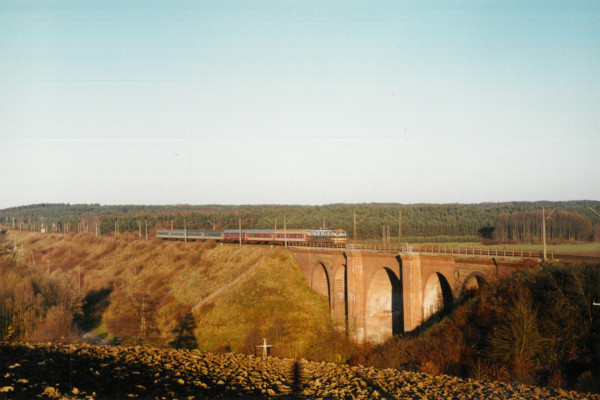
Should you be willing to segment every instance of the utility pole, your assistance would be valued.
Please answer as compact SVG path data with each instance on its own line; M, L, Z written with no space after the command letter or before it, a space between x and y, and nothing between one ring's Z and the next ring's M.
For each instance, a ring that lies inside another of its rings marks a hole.
M239 243L241 247L242 245L242 228L241 217L239 217Z
M545 213L545 209L543 206L542 219L542 226L543 246L543 260L545 261L547 257L546 242L546 238Z
M547 217L545 217L545 209L543 206L542 211L542 226L543 246L543 260L545 261L547 258L546 237L546 222L545 224L546 219L549 219L552 214L556 209L555 207L550 213L549 213Z
M357 220L356 209L354 212L354 233L353 235L354 239L353 239L355 243L357 240ZM360 223L370 214L367 214L363 216L358 222Z
M141 231L141 221L138 221L138 236L140 240L142 236Z
M187 228L185 214L184 217L184 241L187 242Z
M398 243L401 248L402 242L401 243L402 234L402 221L401 223L402 217L402 213L399 209L398 214ZM384 240L388 243L391 243L391 230L390 226L387 226L387 240ZM385 214L389 217L391 218L395 218L394 216L386 212Z
M35 259L33 250L30 250L28 260L28 265L29 267L32 262L33 264L33 266L37 268L36 262Z
M286 248L287 246L287 231L286 222L286 218L284 215L284 244Z
M357 225L356 214L356 210L354 210L353 219L354 223L353 232L353 241L356 242L357 240Z
M399 234L398 238L398 242L401 248L402 241L401 239L402 237L402 214L401 210L399 210L398 219L398 230Z
M148 222L146 218L145 223L145 230L146 242L148 239Z

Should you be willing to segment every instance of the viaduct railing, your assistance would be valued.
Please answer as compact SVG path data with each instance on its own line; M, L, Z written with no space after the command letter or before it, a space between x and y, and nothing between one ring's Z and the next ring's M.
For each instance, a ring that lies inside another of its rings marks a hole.
M351 250L370 251L382 253L392 253L407 252L432 254L441 255L457 255L493 257L507 257L518 258L539 259L543 259L543 251L539 249L513 248L504 249L498 248L468 247L460 247L433 245L429 245L395 244L396 245L382 243L364 244L310 244L294 243L289 247L324 249L343 251ZM567 250L557 251L555 250L547 251L547 258L551 260L563 257L600 258L600 248L597 250Z

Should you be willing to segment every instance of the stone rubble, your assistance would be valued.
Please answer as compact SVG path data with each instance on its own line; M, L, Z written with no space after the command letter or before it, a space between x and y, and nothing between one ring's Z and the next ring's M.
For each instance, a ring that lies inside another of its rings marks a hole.
M496 382L486 382L441 375L431 375L404 371L269 357L264 358L239 354L136 347L108 347L104 346L13 343L0 343L0 399L184 399L229 398L260 399L272 398L281 399L544 399L595 399L600 400L600 396L562 390Z

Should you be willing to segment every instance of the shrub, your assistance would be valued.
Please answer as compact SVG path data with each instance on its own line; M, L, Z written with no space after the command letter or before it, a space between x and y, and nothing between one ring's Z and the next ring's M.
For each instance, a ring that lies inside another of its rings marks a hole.
M33 340L43 342L51 341L52 342L69 342L71 337L75 335L73 323L73 315L67 310L59 306L53 306L48 311L43 322L33 337Z

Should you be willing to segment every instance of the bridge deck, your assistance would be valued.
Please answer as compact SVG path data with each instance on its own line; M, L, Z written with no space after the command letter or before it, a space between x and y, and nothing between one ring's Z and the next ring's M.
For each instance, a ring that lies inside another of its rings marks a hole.
M392 254L403 253L414 253L438 255L461 256L496 257L542 260L543 254L538 250L529 250L491 249L467 247L462 248L439 246L390 245L380 244L363 244L329 245L324 244L314 245L300 245L296 244L290 247L297 249L336 251L355 251L372 252ZM557 258L555 252L548 252L547 257L552 260Z
M415 245L403 244L402 246L382 243L375 243L373 244L356 244L334 245L321 244L317 245L313 245L294 244L292 247L299 249L307 248L310 249L319 249L331 251L349 251L356 250L366 252L372 252L392 254L403 253L416 253L436 255L469 256L496 258L508 258L529 259L541 261L543 258L543 251L536 249L506 249L474 247L457 247L434 245ZM593 250L561 250L557 251L553 250L547 252L547 260L600 262L600 248Z

